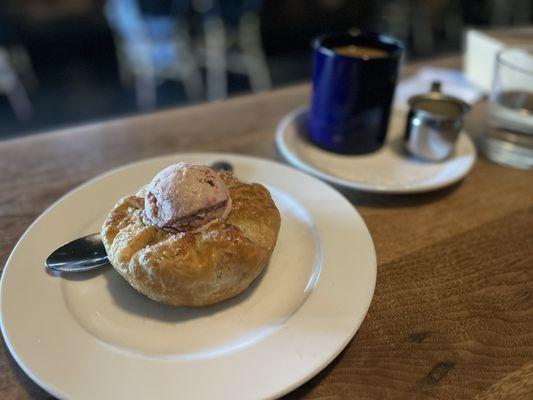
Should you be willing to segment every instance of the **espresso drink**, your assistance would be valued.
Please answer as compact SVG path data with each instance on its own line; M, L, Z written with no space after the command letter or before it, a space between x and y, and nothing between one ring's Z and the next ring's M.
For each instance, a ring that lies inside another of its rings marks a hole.
M373 47L354 45L347 45L345 46L333 47L333 51L337 54L348 57L361 58L367 59L374 58L384 58L388 56L388 53L384 50L379 48Z

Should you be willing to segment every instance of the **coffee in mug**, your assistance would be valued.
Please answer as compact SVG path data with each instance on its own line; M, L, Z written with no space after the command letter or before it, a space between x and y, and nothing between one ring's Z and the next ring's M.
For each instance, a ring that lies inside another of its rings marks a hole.
M366 59L373 58L380 58L387 57L387 52L381 49L372 47L365 46L349 45L344 46L334 47L333 51L337 54L348 57L353 57Z

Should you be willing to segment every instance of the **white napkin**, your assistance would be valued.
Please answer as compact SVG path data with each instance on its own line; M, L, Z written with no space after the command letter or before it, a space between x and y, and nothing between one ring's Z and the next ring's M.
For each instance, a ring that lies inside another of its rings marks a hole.
M451 69L424 67L417 74L400 82L396 88L394 102L394 107L401 109L408 109L408 99L415 95L429 92L433 81L437 80L441 82L441 91L445 94L457 97L470 104L472 104L479 100L483 95L483 91L478 87L469 82L460 71Z

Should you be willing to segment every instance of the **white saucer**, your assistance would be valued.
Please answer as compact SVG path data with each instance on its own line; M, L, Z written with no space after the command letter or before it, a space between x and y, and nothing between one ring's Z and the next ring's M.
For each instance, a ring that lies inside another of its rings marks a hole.
M368 192L391 193L412 193L432 191L455 183L468 174L476 159L476 149L471 139L464 131L460 133L455 151L450 158L442 162L426 162L405 154L402 147L402 138L405 121L405 113L398 111L394 112L391 118L386 144L379 150L367 155L342 155L322 150L307 140L307 107L301 107L288 114L277 126L276 143L280 152L288 162L304 171L336 185Z
M345 198L326 184L293 168L262 159L227 154L189 153L143 161L114 170L75 189L46 210L27 230L8 259L1 278L0 293L1 327L7 346L17 362L32 379L54 396L64 399L247 399L278 397L297 387L324 368L349 342L361 324L372 299L376 277L376 258L371 237L361 217ZM121 197L135 192L165 166L181 161L208 165L220 160L229 161L242 181L263 183L270 191L282 216L281 228L276 248L264 273L241 295L216 305L198 308L171 307L154 302L136 292L110 267L95 273L75 274L62 278L49 275L44 271L44 258L60 244L98 230L112 205Z

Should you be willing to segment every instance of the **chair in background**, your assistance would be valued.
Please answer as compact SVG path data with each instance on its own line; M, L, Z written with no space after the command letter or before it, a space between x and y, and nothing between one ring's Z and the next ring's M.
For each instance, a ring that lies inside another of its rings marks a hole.
M136 90L137 103L139 108L145 110L154 108L157 100L156 91L157 85L165 80L175 80L182 82L187 98L191 101L200 101L203 97L204 89L200 72L196 63L188 30L188 24L185 16L189 2L175 2L180 3L184 6L171 15L147 15L143 14L137 0L108 0L105 6L105 15L112 30L116 46L120 75L123 83L127 84L133 80Z
M192 4L195 12L201 15L203 32L203 44L201 54L201 59L207 71L207 100L215 100L227 97L228 90L227 77L227 71L246 75L249 79L252 91L257 92L271 89L271 80L261 41L259 12L262 5L262 0L194 0Z
M7 19L3 3L0 7L0 93L6 96L17 118L22 121L26 121L32 118L34 111L23 82L27 83L30 87L37 86L37 81L29 55L26 49L18 39L18 32L14 23L8 18Z
M532 0L489 0L488 4L490 23L493 26L526 25L531 23L533 4Z
M389 33L410 44L409 49L418 54L430 54L436 48L436 31L440 30L447 40L456 43L460 43L463 24L461 0L387 0L373 3L378 15L378 30Z
M28 121L33 115L33 108L25 88L21 82L13 66L9 52L6 48L0 48L0 92L6 95L13 110L18 119L22 121Z

